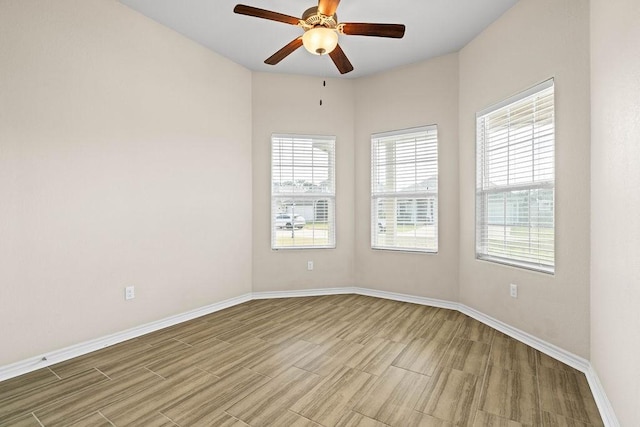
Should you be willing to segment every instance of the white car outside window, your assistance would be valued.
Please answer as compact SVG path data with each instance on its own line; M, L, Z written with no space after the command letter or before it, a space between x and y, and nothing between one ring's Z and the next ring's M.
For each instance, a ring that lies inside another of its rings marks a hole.
M306 220L302 216L298 215L294 216L290 214L278 214L275 220L275 224L276 228L292 228L292 226L299 229L303 228L306 224Z

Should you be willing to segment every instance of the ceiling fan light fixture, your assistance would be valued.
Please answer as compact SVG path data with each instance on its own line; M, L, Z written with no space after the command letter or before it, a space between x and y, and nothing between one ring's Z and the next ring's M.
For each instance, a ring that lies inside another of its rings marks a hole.
M338 34L334 29L320 26L319 27L315 27L305 31L302 38L303 44L306 50L315 55L322 55L331 53L336 47L338 43Z

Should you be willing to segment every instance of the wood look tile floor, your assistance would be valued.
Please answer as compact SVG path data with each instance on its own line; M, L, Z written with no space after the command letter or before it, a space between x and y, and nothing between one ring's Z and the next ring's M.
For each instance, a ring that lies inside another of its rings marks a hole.
M340 295L315 297L255 300L18 377L0 383L0 426L206 426L395 427L430 426L603 426L585 375L459 312L357 295Z

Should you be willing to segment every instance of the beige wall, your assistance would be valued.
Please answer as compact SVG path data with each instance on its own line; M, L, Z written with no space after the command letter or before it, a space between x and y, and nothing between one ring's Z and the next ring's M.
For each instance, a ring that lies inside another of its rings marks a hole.
M253 256L253 288L254 292L326 288L353 285L354 255L354 236L353 232L354 214L354 110L353 81L346 79L325 79L313 77L254 72L253 77ZM272 133L289 133L336 136L336 249L271 250L270 229L270 169L271 165L270 140ZM307 271L307 263L314 260L314 271ZM321 60L330 58L315 58Z
M583 0L521 0L460 52L460 95L459 114L460 136L460 301L467 305L583 357L589 357L589 163L590 159L589 98L589 3ZM497 102L551 77L556 79L556 271L554 276L475 260L474 190L475 186L475 113ZM510 299L508 289L510 282L519 285L518 299Z
M196 308L251 291L251 167L251 73L112 0L78 0L36 1L4 0L0 17L0 282L0 329L2 337L0 366ZM136 285L137 297L131 301L124 301L124 286Z
M636 426L640 425L640 326L640 224L638 220L640 209L640 58L638 51L640 36L640 3L636 0L591 0L591 91L592 95L591 220L591 356L593 364L622 426Z
M355 169L356 191L355 251L356 257L356 284L362 287L454 301L458 300L458 116L458 65L457 54L452 54L371 77L358 79L356 83L356 160ZM375 133L431 124L438 125L439 185L439 253L435 254L372 250L370 234L371 148L371 134Z

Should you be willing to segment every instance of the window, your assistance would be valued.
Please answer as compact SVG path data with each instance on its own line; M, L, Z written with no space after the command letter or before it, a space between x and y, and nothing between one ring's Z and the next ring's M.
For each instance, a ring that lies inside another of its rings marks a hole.
M272 135L271 241L273 249L312 248L335 248L335 137L320 136Z
M423 127L372 135L372 153L371 234L372 248L379 249L417 251L435 253L438 249L438 153L437 126Z
M476 249L476 258L513 265L553 274L555 266L554 243L554 199L555 193L554 160L554 81L550 80L477 114Z

